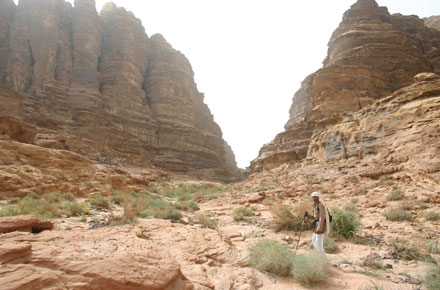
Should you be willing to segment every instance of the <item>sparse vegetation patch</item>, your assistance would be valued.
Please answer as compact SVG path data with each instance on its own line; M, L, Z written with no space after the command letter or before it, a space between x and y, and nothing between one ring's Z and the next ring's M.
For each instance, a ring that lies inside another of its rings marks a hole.
M359 220L355 214L351 211L346 211L337 208L332 210L333 220L331 224L333 234L340 237L347 238L355 236L359 229L360 224Z
M411 221L413 220L413 216L410 212L400 209L389 209L388 211L383 214L386 218L387 219L391 221Z
M291 275L293 267L293 263L295 255L292 250L285 246L275 241L269 240L262 240L254 246L249 248L250 255L249 260L249 265L254 268L262 272L266 272L280 276L287 276Z
M311 251L305 254L297 255L294 260L292 273L296 281L303 285L308 285L325 280L329 276L330 272L330 263L326 257L322 254L317 251Z

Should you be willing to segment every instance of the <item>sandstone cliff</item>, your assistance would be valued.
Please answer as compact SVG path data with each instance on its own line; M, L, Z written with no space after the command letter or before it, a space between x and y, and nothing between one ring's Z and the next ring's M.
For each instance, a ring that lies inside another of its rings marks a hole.
M421 72L440 72L440 35L439 31L426 27L423 21L416 16L404 16L400 14L390 15L385 7L379 7L374 0L358 0L344 15L342 21L331 37L328 46L328 54L323 63L323 68L310 75L304 80L300 89L296 92L289 112L291 116L285 126L285 131L277 135L273 141L263 146L258 157L251 164L251 170L271 169L284 162L295 160L300 160L306 157L312 135L317 123L338 121L334 114L362 109L376 100L388 95L398 89L411 84L413 76Z
M440 16L432 16L426 19L425 20L425 25L431 28L433 28L439 30L440 30Z
M226 181L236 179L237 169L232 151L225 149L220 127L214 122L213 117L194 81L192 68L185 56L171 47L161 35L148 37L140 21L131 13L110 3L106 4L98 16L94 0L75 0L74 6L62 0L23 0L16 6L12 0L0 1L0 80L1 116L10 117L35 135L27 142L47 147L72 150L99 162L161 167L168 170Z

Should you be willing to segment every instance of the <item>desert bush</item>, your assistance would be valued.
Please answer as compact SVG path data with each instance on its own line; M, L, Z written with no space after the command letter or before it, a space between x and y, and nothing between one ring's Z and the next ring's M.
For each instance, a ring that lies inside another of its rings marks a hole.
M299 231L302 229L308 229L311 225L311 221L307 219L304 221L304 225L302 226L301 223L303 219L305 210L311 212L312 206L312 202L304 202L296 206L293 210L290 206L284 205L273 205L270 209L273 215L273 229L277 232L284 230L288 230Z
M131 219L124 215L111 215L109 218L109 225L112 226L118 226L128 224L133 224L137 222L137 220L135 219Z
M346 204L344 207L344 210L347 211L355 213L357 210L356 205L352 203L348 203L350 204Z
M236 221L248 221L252 219L255 215L254 211L250 208L246 207L242 207L234 209L233 214L233 219Z
M440 212L433 211L429 211L425 213L425 219L429 221L436 221L440 220Z
M180 221L180 220L183 216L182 213L172 206L171 205L164 208L161 208L157 210L153 211L153 215L155 218L162 219L170 220L175 222Z
M368 267L374 269L384 269L384 265L382 261L379 256L379 255L373 253L365 257L362 261L362 266Z
M167 186L162 189L159 193L165 196L173 198L177 197L179 201L199 200L206 196L210 199L217 198L219 193L225 190L230 189L230 187L219 184L180 184L175 188Z
M354 194L355 195L366 195L368 193L368 189L364 187L357 187L356 189L355 187Z
M389 209L388 211L383 214L386 218L387 219L391 221L404 221L404 220L408 221L412 221L413 219L413 215L409 212L404 210L398 209Z
M85 203L79 203L75 201L72 201L66 200L62 206L63 212L66 216L79 216L90 213L90 209L88 207Z
M287 276L291 275L293 267L294 254L292 250L276 241L268 240L263 240L258 242L255 246L249 248L250 255L249 258L249 265L254 268L262 272L266 272L277 275L282 276Z
M429 290L436 290L440 289L440 267L438 266L432 268L426 273L425 278L425 287Z
M200 209L197 202L193 201L179 201L175 203L174 204L174 205L178 210L191 211L193 212L198 210Z
M60 216L60 214L56 205L51 203L44 199L40 198L37 194L32 193L27 195L19 202L18 207L20 214L26 215L27 214L31 214L36 216L42 219L47 219Z
M440 249L439 245L437 241L430 240L426 240L424 244L424 247L429 254L440 254Z
M325 280L329 276L330 272L330 263L326 257L322 254L317 251L312 251L305 254L298 255L294 258L293 267L292 273L296 281L303 285L308 285Z
M431 254L423 253L422 254L421 247L417 246L406 240L398 239L392 239L390 242L390 249L389 253L392 258L396 259L409 261L412 260L417 260L435 263L435 260L429 255Z
M299 231L301 228L301 224L302 218L295 215L289 206L285 205L277 205L270 208L273 215L273 225L274 231L278 232L284 230L290 230Z
M326 253L336 253L338 250L338 243L333 239L329 237L324 237L324 249Z
M394 190L387 196L387 200L390 201L395 201L404 199L405 196L403 191L399 189L395 190Z
M197 213L195 217L197 222L198 223L207 228L213 229L217 228L218 224L218 222L215 217L210 217L202 213Z
M20 212L18 208L14 206L6 206L1 208L0 209L0 217L11 216L21 215L20 214Z
M52 193L47 193L42 195L42 198L48 202L51 203L57 203L62 201L63 199L63 195L61 193L57 192L50 192Z
M354 236L358 232L360 224L359 220L353 212L349 211L344 211L337 208L332 210L333 220L331 224L332 233L338 236L346 238Z
M400 205L400 209L407 211L411 210L413 207L411 204L405 203Z
M108 209L110 208L110 204L109 200L105 197L100 195L94 195L96 196L91 196L88 198L88 202L89 202L92 208L104 209Z
M393 186L395 184L394 181L390 180L385 176L381 176L380 179L381 183L388 186Z

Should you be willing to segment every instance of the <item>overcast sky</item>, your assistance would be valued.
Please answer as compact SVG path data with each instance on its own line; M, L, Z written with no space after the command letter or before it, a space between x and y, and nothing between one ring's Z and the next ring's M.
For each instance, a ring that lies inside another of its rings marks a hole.
M223 137L231 146L235 154L239 167L243 168L249 165L250 161L258 156L259 149L281 132L288 119L293 96L306 76L320 68L327 52L327 44L332 32L336 29L342 19L342 15L356 0L313 0L303 1L281 0L155 0L113 0L115 4L133 12L142 22L147 34L161 33L174 48L182 52L189 60L192 65L199 91L205 93L205 101L223 132ZM388 6L390 13L413 14L423 17L440 14L440 0L377 0L380 6ZM108 1L96 0L98 12Z

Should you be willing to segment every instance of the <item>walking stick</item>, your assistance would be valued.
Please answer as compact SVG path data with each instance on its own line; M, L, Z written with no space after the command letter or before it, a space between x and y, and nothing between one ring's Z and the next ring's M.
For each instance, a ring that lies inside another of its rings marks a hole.
M295 255L300 241L301 234L302 232L305 219L305 216L301 222L301 229L299 235L298 241L295 249Z

